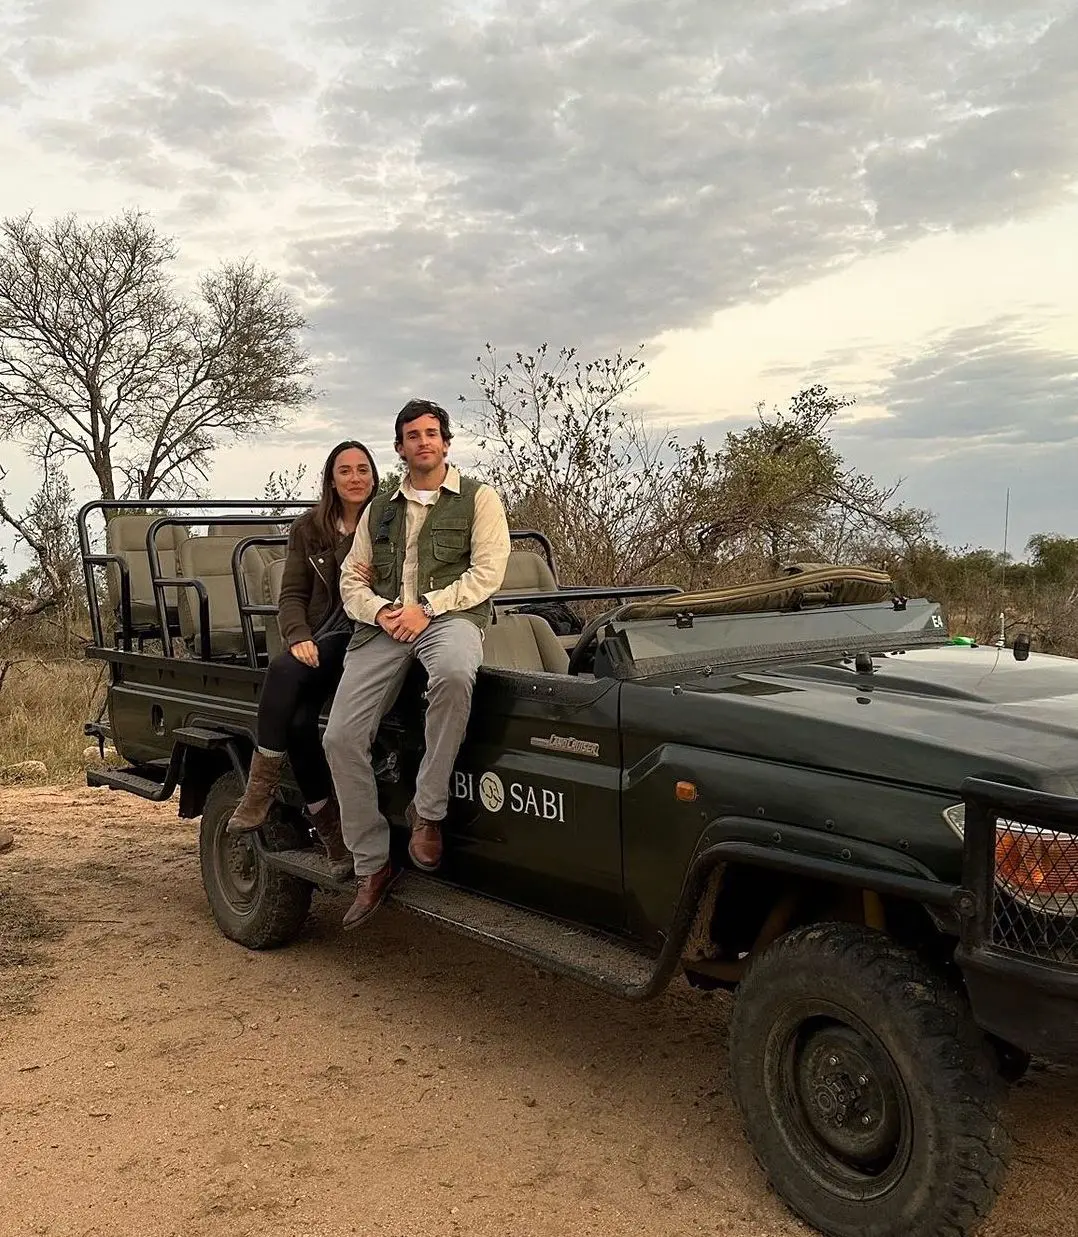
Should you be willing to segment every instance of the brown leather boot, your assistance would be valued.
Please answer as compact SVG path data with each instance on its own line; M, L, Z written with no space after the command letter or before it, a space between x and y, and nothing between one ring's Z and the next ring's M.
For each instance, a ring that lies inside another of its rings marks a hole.
M411 831L408 852L413 864L423 871L434 872L440 865L443 848L441 822L430 821L418 815L414 803L410 803L406 810L406 819Z
M330 873L336 880L345 880L353 873L353 857L342 837L339 808L335 799L331 796L325 805L315 813L308 813L308 817L325 849L330 862Z
M342 921L343 927L347 930L358 926L369 918L379 907L385 899L392 881L392 865L388 861L383 868L373 874L358 878L357 892L353 902Z
M266 756L256 749L253 753L245 792L229 821L226 830L230 835L255 831L263 824L270 808L280 777L284 756Z

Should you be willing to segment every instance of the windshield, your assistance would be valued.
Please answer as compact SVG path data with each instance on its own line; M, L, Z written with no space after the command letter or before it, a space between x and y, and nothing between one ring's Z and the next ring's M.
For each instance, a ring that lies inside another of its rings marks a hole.
M939 604L922 599L899 603L880 603L798 610L696 616L689 609L661 618L613 619L602 627L595 671L621 678L637 678L674 671L782 662L793 659L878 653L946 644L948 639Z

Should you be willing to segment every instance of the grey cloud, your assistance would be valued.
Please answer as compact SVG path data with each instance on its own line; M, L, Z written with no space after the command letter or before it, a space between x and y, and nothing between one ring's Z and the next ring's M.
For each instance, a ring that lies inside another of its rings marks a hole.
M468 19L445 3L412 10L403 29L379 19L371 3L331 5L320 32L356 49L351 63L322 97L326 143L309 153L309 169L350 192L368 213L382 197L388 219L409 199L422 202L423 227L402 219L383 230L296 249L297 262L337 288L336 303L319 311L318 324L337 344L345 341L362 371L398 356L401 374L412 370L417 322L438 339L423 351L447 357L470 353L488 334L514 346L553 336L589 347L650 337L660 330L697 324L719 309L784 290L858 256L905 242L929 228L983 223L988 201L999 216L1015 215L1057 200L1075 165L1067 132L1059 136L1057 91L1038 80L1054 38L1069 39L1067 21L1048 27L1059 6L1033 6L1016 15L995 0L975 12L946 2L882 7L867 0L810 12L682 0L658 6L632 1L588 5L547 1L529 14L499 6L484 20ZM431 269L453 280L454 312L427 301ZM1057 53L1056 77L1069 73L1067 54ZM356 329L370 312L380 319L370 332ZM371 299L356 299L352 271Z
M160 46L152 58L167 80L189 78L204 89L217 92L232 100L266 103L292 100L313 85L315 77L311 70L283 52L252 39L250 31L236 26L216 27L177 38Z
M326 359L327 406L350 427L418 390L449 403L462 388L484 340L511 347L568 342L590 352L631 346L664 330L700 324L721 308L771 296L867 254L897 247L933 229L975 227L1061 202L1077 165L1078 17L1072 3L1007 4L1004 0L858 0L827 6L700 0L539 0L529 8L506 0L418 0L394 7L379 0L331 0L305 21L305 47L201 27L140 51L89 102L82 121L46 121L38 132L90 164L140 183L175 187L178 212L207 231L219 227L228 198L248 188L309 183L312 207L292 219L291 284L329 293L313 312L311 346ZM885 432L909 445L953 413L957 433L1003 432L994 415L979 411L970 389L1014 390L1034 419L1043 397L1067 388L1066 360L1038 354L1035 340L953 337L896 369L884 397L897 416ZM276 109L293 101L314 101L321 135L305 152L286 149L276 133ZM881 440L879 427L850 432L857 450ZM323 85L315 91L306 63L320 63ZM952 404L932 415L933 401L946 389Z
M1009 551L1020 556L1029 538L1038 531L1078 537L1078 521L1073 510L1073 454L1053 444L968 444L948 454L927 454L907 460L908 443L856 439L844 443L847 460L883 478L898 470L904 476L898 498L911 505L936 512L940 538L948 544L982 546L1000 550L1003 545L1006 493L1010 489ZM900 471L889 464L897 457L906 460Z
M77 43L52 37L37 37L23 42L22 64L31 81L47 82L51 74L89 67L109 71L105 84L95 87L82 117L48 115L29 126L42 141L77 155L88 164L151 187L170 187L191 182L192 162L208 178L233 177L233 187L257 187L294 171L294 158L275 127L274 107L296 101L312 91L315 74L284 50L266 45L238 25L188 25L185 33L159 39L143 47L141 61L117 42ZM205 184L199 184L200 197L192 200L197 210L205 210Z
M889 410L888 419L856 423L849 432L871 437L949 443L952 450L974 440L1010 444L1078 443L1078 355L1043 348L1020 320L1010 319L950 332L914 356L897 361L890 376L871 400Z
M100 0L23 0L17 7L11 6L4 15L4 23L15 33L27 38L61 36L92 23L100 10Z
M0 64L0 103L14 102L22 92L23 87L13 70L8 65Z
M83 121L51 119L34 126L35 136L44 144L55 148L77 151L89 165L125 176L133 182L150 188L173 189L178 187L181 179L180 170L173 161L163 156L147 138L134 132L105 131Z

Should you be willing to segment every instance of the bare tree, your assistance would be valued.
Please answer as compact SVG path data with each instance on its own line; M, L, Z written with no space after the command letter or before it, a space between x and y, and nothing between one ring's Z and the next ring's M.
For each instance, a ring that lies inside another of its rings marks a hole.
M309 360L298 339L305 322L293 300L273 276L246 262L224 264L200 278L197 298L189 303L175 289L169 269L177 254L173 240L159 235L144 214L128 213L119 218L86 224L68 216L42 228L28 216L5 220L0 229L0 432L20 442L43 464L74 457L86 460L104 499L179 496L194 492L206 479L211 452L223 441L249 438L279 426L287 412L312 397Z
M70 606L73 593L73 580L77 562L72 555L71 526L59 518L59 513L70 506L70 488L62 475L58 478L47 474L42 487L24 512L17 515L10 510L6 495L0 490L0 523L9 527L32 554L32 566L15 581L7 580L4 565L0 563L0 636L15 624ZM6 477L6 471L0 465L0 484Z
M552 357L545 343L532 354L515 353L504 363L489 343L472 378L481 398L471 412L471 428L477 437L484 477L501 492L515 524L536 527L551 537L564 577L573 582L635 582L663 574L683 551L687 531L699 524L707 497L707 480L713 461L702 448L683 448L671 434L650 429L624 403L646 372L636 353L585 361L578 359L575 348L563 348Z
M788 410L769 413L758 407L756 424L727 436L722 449L710 449L701 438L686 446L675 435L650 426L626 407L625 400L645 375L644 366L635 353L582 362L569 347L550 358L547 346L502 362L489 344L472 379L482 396L472 414L484 474L503 494L515 524L533 526L550 535L566 578L578 583L672 581L694 589L772 573L793 556L819 561L878 561L924 538L931 526L930 514L897 504L898 483L883 486L846 464L829 436L834 416L853 401L815 385L793 396Z

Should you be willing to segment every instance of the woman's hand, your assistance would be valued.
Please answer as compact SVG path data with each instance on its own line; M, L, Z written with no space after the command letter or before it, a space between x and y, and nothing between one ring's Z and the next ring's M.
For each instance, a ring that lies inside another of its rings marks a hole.
M307 640L298 642L290 646L290 652L297 660L311 668L317 668L319 664L319 655L317 646L313 640Z
M358 562L357 560L350 560L347 565L352 575L364 585L370 587L373 577L373 571L371 565Z

